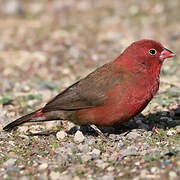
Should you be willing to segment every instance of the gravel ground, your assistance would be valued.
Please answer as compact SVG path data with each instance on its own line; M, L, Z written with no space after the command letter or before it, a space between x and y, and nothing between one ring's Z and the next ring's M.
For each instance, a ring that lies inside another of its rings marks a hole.
M149 1L131 0L126 1L110 0L91 0L87 1L81 0L41 0L37 1L13 0L0 0L0 103L0 179L14 179L27 180L31 179L70 180L88 179L109 180L131 179L135 180L148 179L165 179L176 180L180 179L180 117L178 113L180 85L180 63L178 55L180 51L180 18L179 14L180 0L153 0ZM104 140L88 127L78 127L69 122L53 122L25 124L8 133L2 130L3 126L18 117L39 108L63 89L86 75L99 66L115 58L132 42L143 38L149 38L158 40L168 48L176 52L177 57L165 62L161 73L161 84L159 92L144 111L133 120L117 128L100 128L108 138ZM160 129L157 133L151 131L154 124Z

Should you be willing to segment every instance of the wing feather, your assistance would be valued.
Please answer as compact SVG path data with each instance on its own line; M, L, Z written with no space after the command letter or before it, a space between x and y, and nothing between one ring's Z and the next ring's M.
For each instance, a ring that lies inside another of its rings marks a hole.
M99 68L95 71L91 73L83 79L80 80L63 91L54 98L49 102L47 103L43 109L43 112L47 112L61 110L70 111L95 107L102 105L107 98L106 94L105 93L106 91L114 86L121 81L122 81L122 74L120 74L112 75L112 65L113 64L109 63Z

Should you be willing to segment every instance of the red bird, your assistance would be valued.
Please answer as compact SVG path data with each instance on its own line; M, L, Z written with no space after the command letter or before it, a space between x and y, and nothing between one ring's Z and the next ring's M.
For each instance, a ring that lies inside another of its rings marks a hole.
M159 76L161 67L165 59L175 56L175 54L162 46L159 42L152 40L141 40L133 43L115 60L104 65L69 87L55 97L42 108L36 111L22 117L12 122L3 128L6 130L10 130L15 127L26 122L56 120L68 120L79 125L92 125L109 126L116 125L122 122L128 121L143 110L157 92L159 88Z

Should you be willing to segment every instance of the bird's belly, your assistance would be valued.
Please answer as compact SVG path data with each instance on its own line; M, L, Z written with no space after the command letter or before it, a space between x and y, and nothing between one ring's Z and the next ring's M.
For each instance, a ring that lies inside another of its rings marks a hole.
M106 102L104 102L104 105L92 108L85 109L76 111L74 114L74 118L73 118L76 122L78 124L94 124L104 126L109 126L130 120L133 117L142 111L153 97L156 92L157 92L158 88L152 93L152 88L146 88L142 89L133 87L133 88L129 87L125 88L121 88L117 87L117 88L110 92L110 94L107 94L108 98Z
M142 101L144 102L133 102L129 101L128 103L126 100L126 102L114 104L110 104L93 108L83 109L85 110L79 110L75 112L74 117L75 123L82 125L90 124L94 124L104 126L111 126L111 125L127 121L144 109L148 102Z
M76 119L78 124L94 124L104 126L108 126L119 123L124 122L129 120L143 110L148 103L149 101L148 102L138 103L130 103L116 104L107 106L103 106L95 108L92 108L84 110L80 110L76 112Z

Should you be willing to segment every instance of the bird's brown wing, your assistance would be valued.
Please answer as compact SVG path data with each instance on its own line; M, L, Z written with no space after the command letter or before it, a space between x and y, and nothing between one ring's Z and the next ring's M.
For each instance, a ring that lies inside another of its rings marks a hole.
M112 75L112 68L113 68L111 63L108 63L101 67L96 70L83 79L82 79L69 87L63 91L54 98L48 103L47 103L43 109L43 112L48 112L52 111L61 110L69 111L82 109L99 106L103 104L107 97L105 94L106 91L122 81L124 79L123 78L122 74L117 73Z

